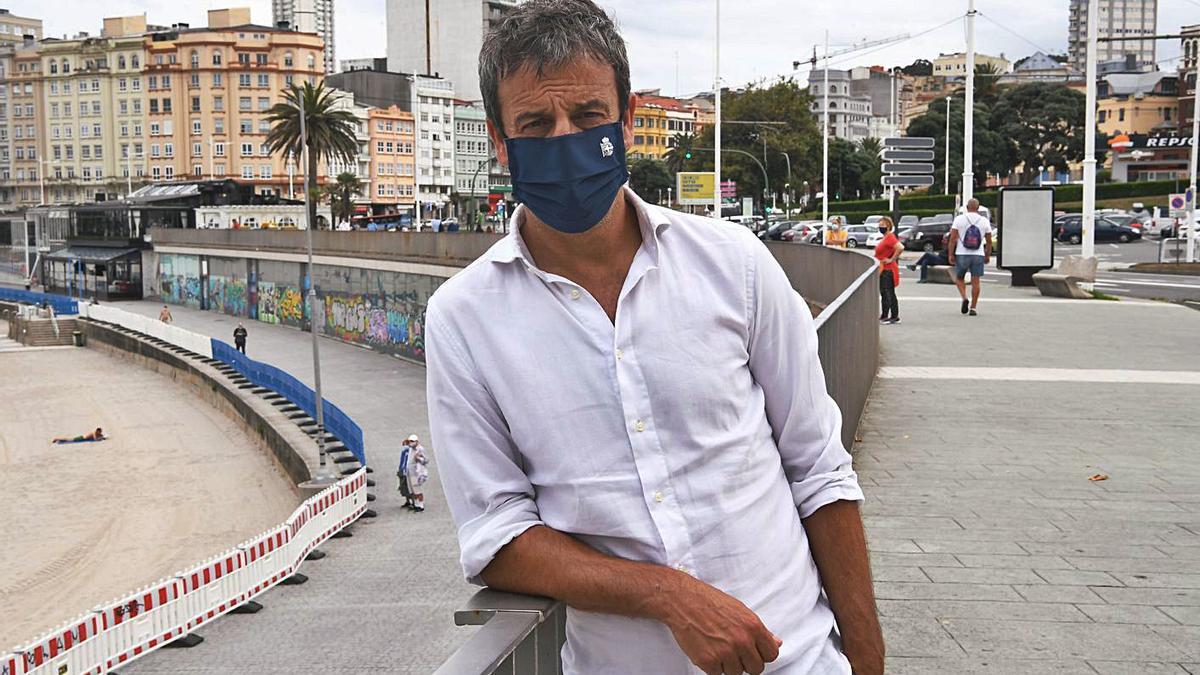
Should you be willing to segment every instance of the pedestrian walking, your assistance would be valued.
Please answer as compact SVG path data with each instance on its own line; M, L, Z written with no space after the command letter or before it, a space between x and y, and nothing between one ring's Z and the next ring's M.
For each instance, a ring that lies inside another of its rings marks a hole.
M881 264L879 283L881 302L881 311L880 322L886 324L900 323L897 294L895 290L900 281L898 261L905 248L894 233L894 225L891 217L885 216L878 221L878 230L884 236L874 251L874 256Z
M406 463L406 471L408 486L411 496L412 505L409 507L415 512L421 512L425 510L423 503L423 485L428 481L428 459L424 449L419 442L419 438L414 434L407 439L409 451Z
M397 471L398 490L405 499L404 507L411 509L414 507L414 503L408 481L408 464L412 448L411 444L417 436L413 435L403 441L400 453Z
M993 245L992 228L989 218L978 213L980 205L978 200L974 198L968 201L965 212L957 217L953 223L948 244L949 263L955 266L955 283L961 298L961 313L976 316L982 278L984 274L985 265L990 262ZM971 296L969 301L967 295L965 277L968 271L971 275Z
M247 331L242 322L239 322L233 333L234 340L236 349L245 355L246 348Z
M164 323L168 323L168 324L173 322L173 318L168 306L164 304L159 314L159 320Z

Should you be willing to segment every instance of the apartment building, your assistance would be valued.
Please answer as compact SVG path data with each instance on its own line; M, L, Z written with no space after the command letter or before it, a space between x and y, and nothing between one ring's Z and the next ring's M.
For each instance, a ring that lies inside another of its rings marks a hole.
M1141 36L1151 36L1156 33L1158 0L1098 0L1099 13L1097 30L1099 37L1126 38ZM1111 41L1098 43L1097 61L1101 64L1114 61L1124 61L1127 55L1133 55L1135 64L1140 68L1152 70L1156 59L1156 42L1152 39ZM1071 0L1069 8L1068 47L1070 65L1078 71L1085 71L1088 27L1088 0Z
M318 34L323 41L324 59L324 73L329 74L336 72L336 65L334 31L334 20L335 14L333 0L272 0L273 25L280 26L284 25L301 32Z
M39 51L44 129L41 140L45 177L46 201L54 203L117 199L137 188L145 172L145 164L136 151L141 142L146 120L142 73L145 62L145 16L106 19L100 37L79 32L74 39L47 39L42 41ZM135 149L131 157L122 156L122 147Z
M41 19L16 16L6 9L0 8L0 47L19 45L26 41L24 36L29 36L34 42L43 38L43 23Z
M20 44L0 47L0 211L9 212L19 211L41 203L42 151L39 140L44 133L41 96L40 62L34 42L27 40Z
M145 155L151 180L167 180L178 177L221 179L234 178L253 184L258 194L288 195L287 157L271 153L266 142L271 125L268 116L271 107L284 100L284 93L291 84L316 83L323 75L323 44L319 35L252 23L248 8L209 10L207 28L192 28L184 24L146 34L144 41ZM140 156L135 143L134 157Z
M397 106L385 108L368 108L371 183L372 187L370 194L371 215L394 214L413 215L416 193L415 140L413 115Z

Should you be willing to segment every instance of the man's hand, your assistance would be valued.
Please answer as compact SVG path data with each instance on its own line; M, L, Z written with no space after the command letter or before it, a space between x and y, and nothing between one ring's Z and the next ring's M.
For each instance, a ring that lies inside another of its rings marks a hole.
M692 662L708 675L740 675L744 672L756 675L763 672L765 665L778 657L782 642L769 631L756 614L735 598L713 587L681 573L675 591L671 596L671 601L660 620L668 626L680 647Z

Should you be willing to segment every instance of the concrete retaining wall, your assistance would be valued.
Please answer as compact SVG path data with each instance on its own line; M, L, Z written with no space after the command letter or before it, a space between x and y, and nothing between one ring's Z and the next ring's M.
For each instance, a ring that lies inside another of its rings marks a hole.
M162 374L188 387L204 400L232 418L243 423L252 436L269 449L271 455L295 484L309 480L317 462L314 441L281 412L261 398L232 386L221 372L206 364L178 354L136 337L88 320L78 320L79 328L84 334L87 346L134 362L140 366Z

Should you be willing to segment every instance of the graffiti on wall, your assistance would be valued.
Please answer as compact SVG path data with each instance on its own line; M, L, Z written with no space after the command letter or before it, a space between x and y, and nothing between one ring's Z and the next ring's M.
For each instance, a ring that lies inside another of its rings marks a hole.
M248 291L246 281L240 278L211 275L208 278L208 307L211 311L236 316L248 316L247 309Z
M274 282L260 280L257 285L256 294L257 317L260 321L287 325L295 327L303 327L303 297L297 288Z
M174 275L162 275L159 279L160 293L165 303L185 305L197 310L200 306L200 279L194 276Z
M322 293L325 310L325 333L348 342L366 344L382 350L418 359L424 359L424 340L423 329L425 314L425 305L419 303L416 293L409 292L396 294L370 294Z

